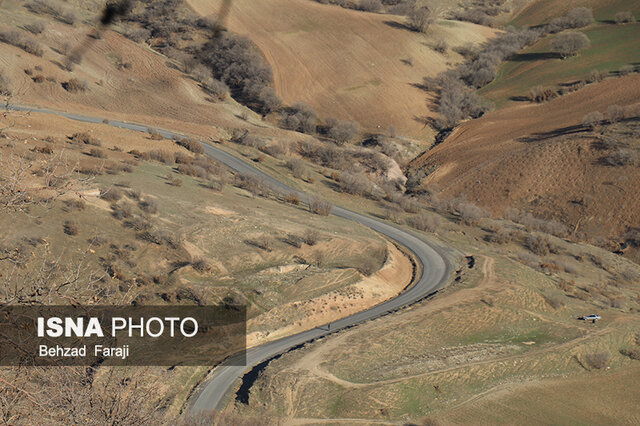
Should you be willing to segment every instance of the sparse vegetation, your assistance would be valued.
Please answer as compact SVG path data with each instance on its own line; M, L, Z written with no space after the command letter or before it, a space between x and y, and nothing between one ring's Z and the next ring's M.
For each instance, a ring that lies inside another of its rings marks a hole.
M432 13L428 6L422 6L422 7L411 9L407 14L407 19L409 27L413 30L422 33L426 33L430 26L432 22L432 18L431 17Z
M73 93L80 93L88 91L88 83L85 81L76 78L72 78L66 82L62 82L62 87L67 91Z
M304 243L310 246L314 246L319 241L320 237L320 235L318 231L310 229L309 229L304 233L303 237Z
M34 21L36 22L29 23L24 25L25 30L26 30L36 35L40 34L45 31L46 26L44 22L40 21Z
M309 210L313 213L323 216L327 216L331 213L332 205L327 201L317 197L312 197L309 202Z
M552 42L552 48L564 58L577 55L582 50L589 48L591 44L589 38L584 33L578 32L570 32L558 35Z
M182 139L178 141L177 140L177 144L196 154L204 154L204 149L201 143L195 140L191 139Z
M123 191L118 188L114 187L103 189L100 192L100 198L106 201L114 203L119 201L123 196L124 195Z
M33 0L25 4L25 7L33 13L38 14L47 14L59 21L72 26L76 21L76 16L72 11L68 10L62 6L55 0Z
M587 366L592 369L602 369L608 366L610 359L610 353L606 352L598 352L594 353L586 354L584 359Z
M425 231L430 233L434 233L438 231L441 225L441 221L439 216L424 214L425 213L414 216L407 219L407 223L412 227L421 231Z
M621 354L630 358L634 360L640 360L640 348L634 348L636 347L632 348L622 349L620 351Z
M340 121L335 119L330 119L326 121L329 128L327 133L329 137L340 145L352 141L359 133L359 124L355 122L344 121Z
M604 115L597 111L589 113L583 117L582 122L583 125L591 130L597 129L604 120Z
M615 18L614 18L616 23L621 24L632 23L636 20L635 19L632 13L633 12L628 11L623 11L616 13Z
M299 102L294 104L284 112L284 116L281 122L281 126L286 129L293 130L309 134L314 134L316 130L318 118L316 113L309 105Z
M70 236L74 236L78 235L79 231L79 226L77 222L73 221L65 221L63 227L63 229L64 233Z
M23 33L16 30L6 30L4 31L0 31L0 42L1 42L15 46L23 50L28 53L38 57L42 57L44 53L43 49L38 42L28 37Z

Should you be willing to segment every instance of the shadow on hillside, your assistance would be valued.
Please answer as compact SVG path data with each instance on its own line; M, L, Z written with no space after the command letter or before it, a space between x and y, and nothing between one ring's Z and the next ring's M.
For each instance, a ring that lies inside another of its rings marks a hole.
M409 31L414 32L414 30L408 26L400 22L387 20L383 22L384 24L393 28L405 30Z
M561 59L562 57L561 55L555 52L536 52L532 53L515 54L508 58L509 61L520 62L535 61L551 59Z
M515 140L519 142L523 142L527 143L532 142L537 142L546 140L561 136L585 132L589 130L582 125L572 125L574 126L569 126L552 130L548 132L535 133L529 136L521 137Z

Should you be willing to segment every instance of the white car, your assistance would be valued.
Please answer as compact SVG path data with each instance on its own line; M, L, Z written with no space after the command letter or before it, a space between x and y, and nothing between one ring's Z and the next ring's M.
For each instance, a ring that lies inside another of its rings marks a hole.
M592 321L592 323L594 323L601 318L601 316L596 314L590 314L592 315L583 316L578 318L579 320Z

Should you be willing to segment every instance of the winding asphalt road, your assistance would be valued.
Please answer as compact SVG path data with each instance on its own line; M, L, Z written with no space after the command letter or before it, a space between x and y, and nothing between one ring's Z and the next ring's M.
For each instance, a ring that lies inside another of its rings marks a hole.
M302 344L340 330L381 316L421 300L443 287L452 273L455 255L453 251L436 245L418 234L370 217L334 205L332 214L361 224L393 240L412 252L421 265L412 285L396 297L366 310L331 323L331 332L326 325L250 348L246 352L246 366L233 365L233 358L213 369L210 375L198 388L191 397L189 410L191 415L195 415L209 411L222 409L236 382L255 366ZM308 201L308 195L288 186L263 172L251 164L213 145L203 144L206 153L235 171L241 174L258 176L275 189L286 193L297 192L303 201ZM13 110L35 112L59 115L74 120L92 123L103 123L103 119L27 106L11 106ZM107 123L114 127L147 133L149 126L113 120ZM166 138L184 138L186 135L164 130L157 130Z

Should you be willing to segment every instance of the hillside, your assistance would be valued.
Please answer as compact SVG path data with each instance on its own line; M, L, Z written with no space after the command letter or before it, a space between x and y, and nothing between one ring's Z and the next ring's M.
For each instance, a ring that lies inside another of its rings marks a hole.
M607 24L596 24L581 31L589 38L591 45L578 55L570 58L562 59L553 52L551 47L554 35L545 38L520 52L513 58L501 65L496 79L478 92L483 96L493 102L499 107L515 105L530 93L530 89L540 86L560 89L565 86L581 81L588 81L595 70L605 76L616 76L624 69L633 69L640 60L640 51L637 47L637 42L640 37L640 23L617 25Z
M429 132L424 124L423 117L432 115L427 106L425 93L413 85L421 82L423 77L436 75L458 60L458 55L451 52L446 56L435 52L430 46L440 39L445 39L450 48L470 42L479 43L494 34L495 30L468 23L445 21L433 26L425 36L406 29L401 17L353 11L308 0L277 0L266 2L239 0L233 2L228 24L230 30L248 37L256 43L273 68L277 93L288 103L303 101L313 106L322 117L332 117L357 121L368 130L382 132L394 126L400 134L418 137ZM205 17L217 12L220 2L215 0L188 0L194 10ZM413 58L413 66L406 63L409 58Z
M640 13L640 4L633 0L533 0L514 17L511 24L520 26L529 25L539 25L565 13L576 7L587 7L592 9L594 16L597 21L604 21L613 20L616 13L620 11L630 11L636 14Z
M415 160L411 167L422 168L430 173L422 184L440 189L440 197L464 196L469 200L487 208L496 214L503 214L508 207L520 208L547 218L554 218L574 227L580 225L580 231L592 236L613 237L621 235L627 228L640 225L637 202L638 189L636 183L640 177L640 169L633 165L613 167L599 161L605 154L596 143L596 136L581 126L582 117L594 111L605 113L610 105L624 106L636 104L640 96L640 76L632 75L617 79L609 79L544 104L518 106L490 113L480 119L467 122L458 127L445 142Z

